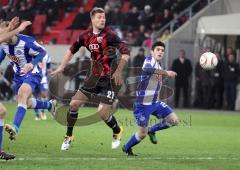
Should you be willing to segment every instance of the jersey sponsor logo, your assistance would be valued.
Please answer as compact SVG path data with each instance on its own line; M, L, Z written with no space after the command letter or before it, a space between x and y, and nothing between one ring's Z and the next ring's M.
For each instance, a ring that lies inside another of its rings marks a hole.
M99 44L90 44L89 47L90 50L95 50L99 49Z
M97 37L97 39L98 43L102 43L103 37Z
M14 62L19 64L20 63L20 59L18 57L10 55L8 55L9 59Z

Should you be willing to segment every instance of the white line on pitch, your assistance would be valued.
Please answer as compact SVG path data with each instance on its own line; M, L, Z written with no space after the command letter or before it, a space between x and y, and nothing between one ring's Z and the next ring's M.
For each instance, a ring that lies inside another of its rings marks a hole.
M125 157L121 158L101 157L75 157L77 158L71 157L33 157L26 157L24 158L16 158L15 161L52 161L56 160L69 161L81 161L96 160L100 161L117 160L130 160L128 161L135 160L240 160L240 158L234 157L229 157L231 158L225 157L133 157L127 158L129 157L123 158Z

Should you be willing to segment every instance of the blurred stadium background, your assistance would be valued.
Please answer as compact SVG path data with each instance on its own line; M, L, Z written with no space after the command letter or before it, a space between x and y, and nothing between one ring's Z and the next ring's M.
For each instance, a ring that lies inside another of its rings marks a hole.
M146 56L153 41L160 40L166 42L166 56L162 64L167 69L172 69L174 59L178 58L180 50L184 50L186 58L191 61L192 71L188 77L184 72L179 81L189 82L181 86L186 86L188 99L187 104L182 100L184 95L180 95L180 99L169 98L168 102L177 107L189 107L211 109L217 109L240 110L240 97L239 93L240 87L237 85L239 81L239 74L228 72L228 70L223 69L224 65L229 65L228 60L228 55L233 54L236 65L235 67L239 67L240 55L239 50L240 46L239 29L239 24L237 21L239 14L240 4L238 0L165 0L158 1L154 0L79 0L73 1L57 0L53 1L39 0L1 0L0 15L1 19L8 20L15 16L19 16L23 20L30 20L34 24L23 33L33 36L44 43L52 59L53 64L57 65L66 50L77 38L79 33L84 29L88 27L90 22L89 11L95 6L103 7L106 11L107 25L116 31L119 36L131 47L131 59L128 67L139 67L144 58L143 54ZM208 50L216 53L221 61L218 68L213 71L205 71L198 67L199 55ZM79 67L83 67L80 61L89 57L89 53L82 48L76 55L72 69L74 73ZM83 76L79 75L70 82L66 88L74 90ZM5 72L7 66L6 62L1 66L2 72L10 83L12 82L10 68ZM7 99L11 98L11 89L0 94L1 99ZM224 87L225 81L231 81L235 90L230 90ZM165 83L174 87L174 82L170 80ZM3 81L0 88L6 87ZM127 72L126 76L132 75ZM230 100L227 96L232 96Z
M188 83L178 85L174 80L165 80L165 85L174 89L175 93L165 98L168 103L176 108L181 120L180 127L174 128L159 135L161 141L159 146L151 146L147 140L135 150L143 156L138 159L126 160L120 150L113 152L108 146L110 138L104 133L108 129L102 124L97 124L77 129L76 132L77 138L72 149L64 155L60 150L60 145L66 128L50 120L34 123L33 113L26 119L18 140L14 143L10 143L5 134L4 143L8 150L16 153L18 161L11 164L0 162L0 169L42 169L42 167L56 169L64 169L68 168L77 169L100 169L99 167L106 169L155 169L160 167L167 169L240 169L239 137L240 83L239 65L240 61L240 0L234 0L56 0L52 1L44 0L0 0L0 19L9 20L15 16L19 16L21 20L30 20L33 24L23 33L34 36L38 40L43 42L52 59L53 69L59 64L66 50L77 39L80 32L89 26L89 11L95 6L102 7L106 10L107 25L116 31L119 36L131 47L131 56L129 67L139 67L154 41L159 40L166 42L165 58L162 64L167 69L172 69L174 61L181 55L181 51L185 52L185 57L190 61L192 69L185 71L179 81ZM15 106L12 91L12 72L6 59L1 65L0 90L0 100L5 102L8 110L7 123L12 119ZM206 51L213 51L219 58L220 64L216 69L209 71L201 69L198 62L200 55ZM89 67L88 63L82 62L89 58L89 54L83 47L75 56L65 75L68 77L84 67ZM55 91L61 91L63 98L69 95L69 90L74 91L85 77L81 74L77 74L65 84L59 83L54 85ZM133 118L131 111L121 110L116 113L118 119L126 129L123 141L127 140L130 135L137 127L128 122ZM187 89L187 97L181 93L180 98L176 98L176 88ZM122 92L122 97L130 92L125 88ZM132 73L126 70L125 77L129 77ZM85 112L90 113L93 108L86 108ZM231 62L229 56L234 56ZM92 142L91 138L97 139Z

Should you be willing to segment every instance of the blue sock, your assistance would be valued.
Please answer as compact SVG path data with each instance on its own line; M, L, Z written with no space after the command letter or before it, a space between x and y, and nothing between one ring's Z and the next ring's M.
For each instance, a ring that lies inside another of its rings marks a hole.
M2 145L3 135L2 131L3 133L4 119L0 119L0 154L2 150Z
M128 150L134 146L141 142L141 139L139 138L137 133L136 132L124 146L126 150Z
M39 110L38 109L34 109L34 113L35 117L38 117L39 115Z
M156 124L151 127L149 127L148 133L153 133L160 130L166 129L172 126L170 125L172 124L167 123L169 122L163 121L161 122Z
M25 113L26 115L27 106L22 104L18 104L17 109L16 111L13 125L14 125L17 131L18 133L18 131L23 119L24 119Z
M32 100L32 108L37 109L49 109L47 110L51 109L52 105L48 100L43 101L39 100L37 100L34 98L30 99Z

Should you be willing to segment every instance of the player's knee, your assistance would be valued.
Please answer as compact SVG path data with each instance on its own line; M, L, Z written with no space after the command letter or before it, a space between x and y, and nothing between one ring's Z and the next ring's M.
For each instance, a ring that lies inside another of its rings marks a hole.
M6 109L4 108L0 108L0 119L4 119L4 118L6 114Z
M170 114L165 120L172 126L177 126L179 122L179 120L176 114L174 113Z
M72 110L77 111L81 104L80 102L79 104L79 101L72 100L70 103L70 110Z
M4 118L6 114L6 110L1 110L0 108L0 119L4 119Z
M147 128L142 128L144 129L139 129L138 134L139 138L143 139L147 136L148 132Z
M29 89L27 88L20 88L18 93L18 97L17 98L18 102L21 101L25 101L26 103L30 95L29 93Z
M179 121L177 117L175 117L170 119L169 118L168 123L172 125L170 126L177 126L179 123Z

